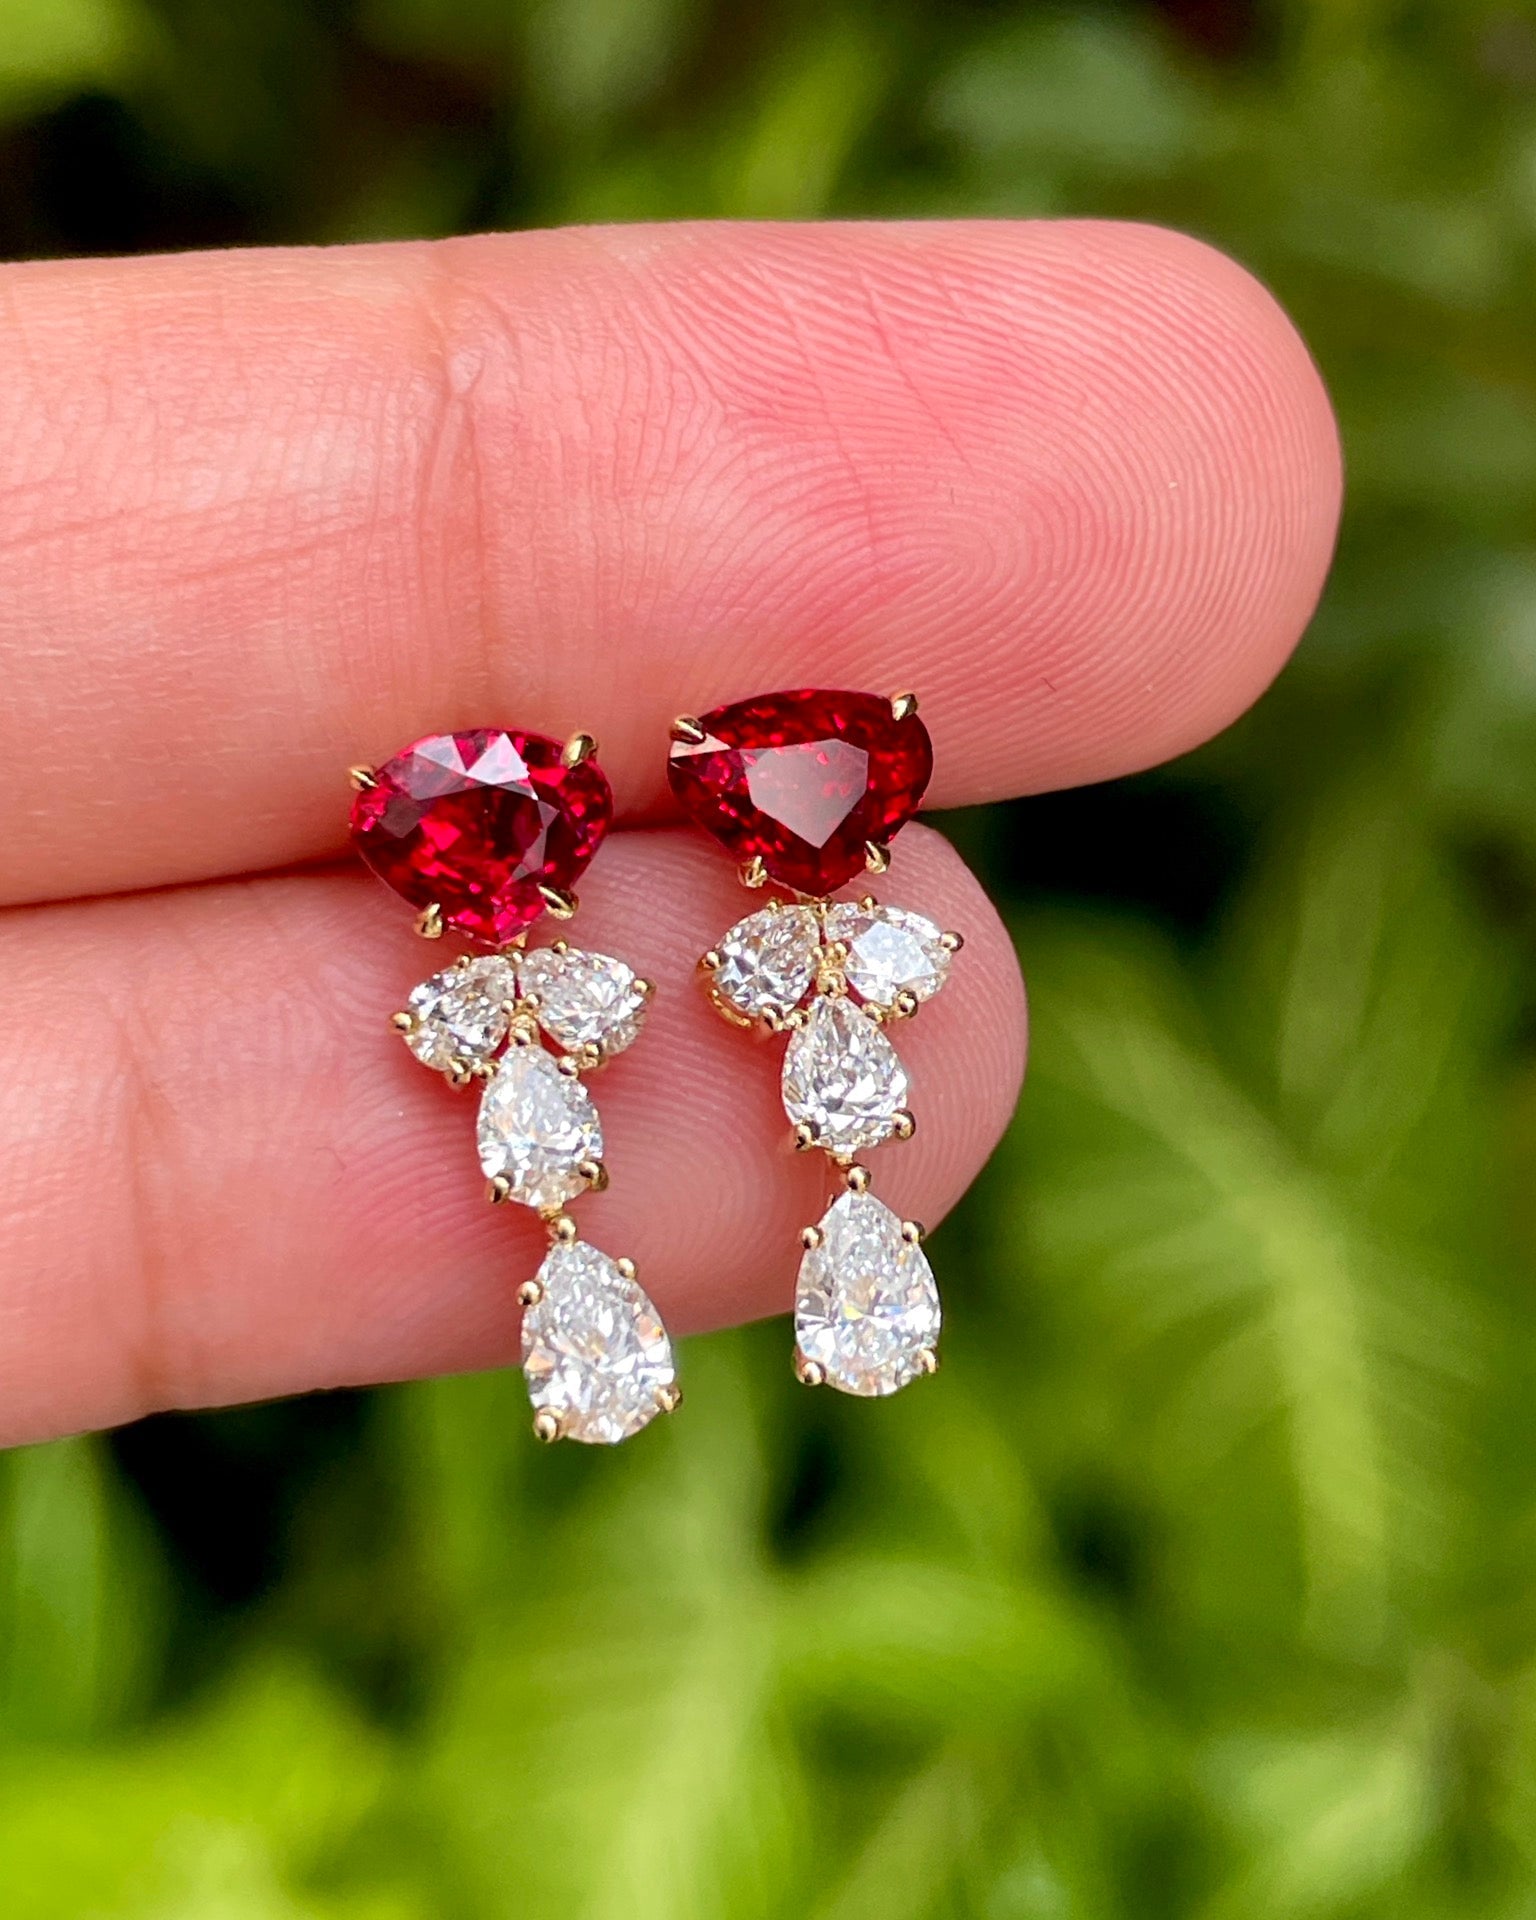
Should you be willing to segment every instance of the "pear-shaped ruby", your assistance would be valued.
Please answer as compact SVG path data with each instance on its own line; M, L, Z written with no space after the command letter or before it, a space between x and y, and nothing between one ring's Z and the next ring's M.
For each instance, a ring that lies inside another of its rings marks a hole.
M356 796L351 814L351 834L364 859L380 877L419 910L437 904L446 927L484 945L503 946L535 920L545 907L541 885L568 891L592 858L612 819L612 797L607 779L593 757L569 768L562 762L562 742L537 733L476 729L420 739L374 771L374 784Z
M813 897L830 894L864 868L868 843L884 844L917 811L932 772L932 746L925 726L914 710L898 719L888 698L862 692L795 689L718 708L699 717L702 742L674 741L669 762L670 786L681 807L744 864L759 857L768 875L786 887Z

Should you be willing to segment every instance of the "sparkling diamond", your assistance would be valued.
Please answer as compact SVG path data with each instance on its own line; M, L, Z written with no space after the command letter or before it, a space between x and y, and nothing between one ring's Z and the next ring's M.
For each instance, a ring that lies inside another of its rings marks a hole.
M457 1062L488 1059L505 1038L509 1023L504 1004L517 998L517 983L511 963L499 956L476 957L439 973L417 986L408 997L407 1008L415 1023L404 1036L412 1052L427 1065L446 1072Z
M808 1124L817 1144L834 1153L849 1155L881 1143L896 1130L896 1116L906 1105L909 1081L892 1045L870 1015L846 997L819 996L813 1004L807 1024L793 1034L783 1063L782 1100L792 1125Z
M773 694L719 708L699 717L704 739L673 743L669 760L669 781L680 806L742 862L760 858L769 876L800 893L826 896L864 868L867 842L885 843L917 810L932 771L932 748L925 726L914 711L897 720L889 700L868 693L804 689Z
M593 757L567 768L559 740L516 730L477 729L422 738L374 771L373 783L354 800L350 826L357 849L375 872L417 909L439 905L446 926L482 943L503 946L536 919L546 908L540 886L569 890L589 862L611 821L612 799L607 779Z
M851 986L864 1001L888 1007L902 991L910 991L919 1001L929 999L945 984L952 956L942 942L942 931L935 923L914 911L880 905L866 908L854 903L839 903L827 915L827 938L847 945L846 977Z
M891 1394L931 1366L941 1325L941 1309L931 1267L921 1247L904 1238L900 1218L872 1194L848 1192L837 1198L820 1223L821 1243L802 1257L796 1299L796 1336L800 1354L823 1369L827 1383L847 1393L867 1396Z
M711 978L715 990L733 1007L752 1018L772 1013L782 1018L802 1001L814 980L819 960L819 928L813 911L801 906L781 906L752 913L732 928L719 944L721 964Z
M562 1437L590 1443L615 1444L644 1427L664 1406L676 1377L671 1342L653 1305L639 1285L622 1274L615 1262L595 1248L580 1241L551 1248L537 1274L543 1296L523 1313L523 1364L531 1401L537 1410L550 1412L559 1420Z
M483 1094L478 1121L478 1146L482 1166L488 1177L502 1176L511 1184L511 1198L540 1211L554 1208L584 1189L584 1181L577 1169L582 1160L601 1160L604 1143L597 1111L585 1087L573 1076L561 1072L554 1058L539 1046L513 1046L500 1061Z
M635 1039L645 1014L646 1000L634 971L623 962L601 954L571 949L541 948L519 957L518 973L523 993L537 999L536 1017L540 1026L558 1045L571 1054L591 1045L607 1056L623 1051Z

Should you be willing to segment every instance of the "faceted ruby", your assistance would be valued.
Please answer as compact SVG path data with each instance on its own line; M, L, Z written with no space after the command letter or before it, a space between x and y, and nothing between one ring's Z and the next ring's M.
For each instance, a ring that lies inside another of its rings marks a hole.
M419 910L438 904L446 927L493 947L507 944L545 910L540 884L568 891L588 864L611 822L612 798L607 779L593 757L570 769L562 764L560 741L532 732L478 729L421 739L374 771L376 784L356 796L351 815L351 833L361 855L379 876Z
M700 744L673 743L669 764L671 790L684 810L744 864L759 856L769 877L798 892L815 896L830 894L865 867L867 842L885 843L916 812L931 776L932 750L927 730L915 713L897 720L888 699L855 691L798 690L775 693L717 709L699 718L706 737Z

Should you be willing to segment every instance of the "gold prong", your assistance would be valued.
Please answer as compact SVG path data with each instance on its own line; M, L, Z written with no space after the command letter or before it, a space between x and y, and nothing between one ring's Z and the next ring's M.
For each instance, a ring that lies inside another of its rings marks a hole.
M628 1281L634 1281L637 1276L637 1267L633 1259L627 1256L617 1258L614 1262L615 1268L622 1278Z
M865 893L857 902L861 910L867 913L875 910L878 905L876 898L872 893Z
M550 951L563 955L570 953L570 942L562 936L550 943Z
M374 770L369 766L360 764L350 767L347 775L349 783L354 791L365 792L376 789L379 783Z
M796 1348L793 1358L794 1373L801 1384L810 1387L819 1387L824 1385L827 1379L825 1368L819 1363L809 1359Z
M655 1397L656 1403L660 1411L669 1414L675 1412L682 1402L683 1396L682 1388L675 1380L658 1388Z
M496 1175L487 1182L486 1195L491 1204L500 1205L507 1202L511 1195L511 1182L503 1175Z
M940 945L947 951L952 954L958 953L965 944L963 935L955 931L944 931L940 937Z
M577 910L578 902L575 893L540 882L538 890L548 911L559 920L571 919Z
M717 972L723 964L723 956L717 949L709 949L701 956L697 964L700 971L709 974Z
M807 1023L809 1015L806 1009L797 1006L782 1017L780 1023L782 1029L794 1032L801 1030Z
M574 1244L580 1236L575 1220L561 1211L546 1217L546 1222L553 1241L557 1244L567 1246Z
M556 1063L557 1071L566 1077L571 1078L578 1077L580 1070L580 1064L577 1058L570 1054L565 1054L558 1057Z
M801 1122L795 1126L793 1134L794 1145L797 1151L809 1151L817 1146L816 1132L808 1122Z
M920 1246L926 1237L926 1231L920 1222L907 1220L901 1223L901 1236L909 1245Z
M394 1029L406 1037L415 1031L417 1024L416 1015L406 1010L402 1010L392 1015L390 1023Z
M538 1279L530 1278L522 1283L517 1291L517 1299L520 1306L526 1310L535 1307L544 1299L544 1287Z
M508 1036L509 1042L513 1047L524 1048L535 1045L536 1029L532 1023L519 1018L510 1028Z
M865 865L869 871L878 875L884 875L890 868L890 853L888 847L876 841L868 841L865 845Z
M907 1019L915 1017L921 1004L917 994L909 988L904 988L898 992L892 1004L891 1012L897 1017Z
M819 1248L823 1243L824 1237L820 1228L816 1226L808 1226L803 1229L800 1236L802 1247L807 1251L813 1251Z
M453 1056L445 1070L445 1074L451 1085L460 1089L468 1086L472 1076L472 1062L461 1056Z
M414 923L414 928L417 934L424 938L434 940L442 937L445 929L441 906L435 902L429 905L418 914Z
M909 1110L902 1109L893 1116L893 1130L896 1138L905 1141L912 1138L916 1130L916 1118Z
M591 1190L598 1192L605 1191L609 1185L609 1176L606 1168L601 1161L594 1159L584 1159L577 1164L576 1172Z
M917 1364L920 1371L928 1376L938 1372L940 1363L937 1351L932 1348L923 1348L917 1356Z
M701 745L708 737L706 731L695 716L684 714L674 719L669 730L671 739L674 743L692 746Z
M562 1437L562 1429L559 1417L549 1409L543 1409L535 1417L532 1424L532 1430L536 1439L547 1444L554 1443Z
M470 1077L484 1081L488 1081L494 1077L496 1069L496 1063L492 1060L481 1058L469 1063L469 1073Z
M742 884L750 889L760 889L767 883L768 875L761 855L755 855L741 867L739 876Z
M918 696L912 691L903 691L892 696L890 703L893 718L899 722L917 714L919 705Z
M859 1164L852 1164L845 1169L844 1182L847 1189L855 1194L862 1194L868 1191L870 1186L870 1176L867 1168Z
M582 730L572 734L565 742L561 752L562 767L573 769L594 756L598 749L598 743L592 735Z
M758 1018L766 1031L771 1034L778 1033L785 1030L785 1017L776 1007L768 1006L763 1008Z

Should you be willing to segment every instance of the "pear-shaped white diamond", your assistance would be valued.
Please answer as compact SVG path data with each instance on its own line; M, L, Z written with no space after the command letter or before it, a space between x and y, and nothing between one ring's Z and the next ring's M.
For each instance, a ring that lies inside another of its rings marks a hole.
M819 1223L819 1243L801 1259L796 1300L796 1338L800 1355L820 1369L826 1383L848 1393L867 1396L892 1394L919 1374L931 1370L941 1323L941 1309L931 1267L920 1246L903 1235L903 1223L893 1211L867 1191L842 1193Z
M607 1057L623 1050L635 1040L646 1011L646 997L636 974L626 963L599 953L552 947L532 950L519 957L518 974L522 992L536 1001L535 1016L540 1026L559 1046L573 1055L590 1046Z
M849 984L862 1000L888 1008L903 991L911 992L920 1002L934 996L946 982L952 957L939 926L919 913L895 907L840 902L827 912L827 939L845 944L848 956L844 971Z
M523 1312L522 1360L530 1398L536 1410L554 1415L560 1437L591 1443L614 1444L638 1431L670 1403L676 1375L671 1344L659 1315L643 1289L600 1250L579 1241L552 1247L537 1274L539 1298Z
M589 1092L573 1075L562 1072L553 1057L538 1045L514 1045L501 1059L482 1096L478 1125L478 1147L482 1167L489 1178L504 1177L510 1185L509 1197L540 1211L556 1208L583 1189L585 1182L578 1168L583 1161L601 1161L603 1146L601 1125Z
M820 995L814 1002L805 1025L793 1034L784 1060L781 1085L784 1108L793 1126L807 1125L816 1144L837 1155L850 1155L880 1143L895 1132L907 1099L908 1079L893 1047L872 1017L846 997Z
M507 1036L508 1024L507 1004L516 999L517 983L512 965L499 954L466 959L419 984L409 995L406 1009L412 1023L404 1029L406 1042L418 1059L438 1070L449 1071L458 1063L488 1059Z
M768 1014L782 1018L800 1003L812 984L819 964L819 928L815 912L803 906L781 905L754 912L730 929L719 944L720 965L713 973L713 989L737 1011L754 1019Z

